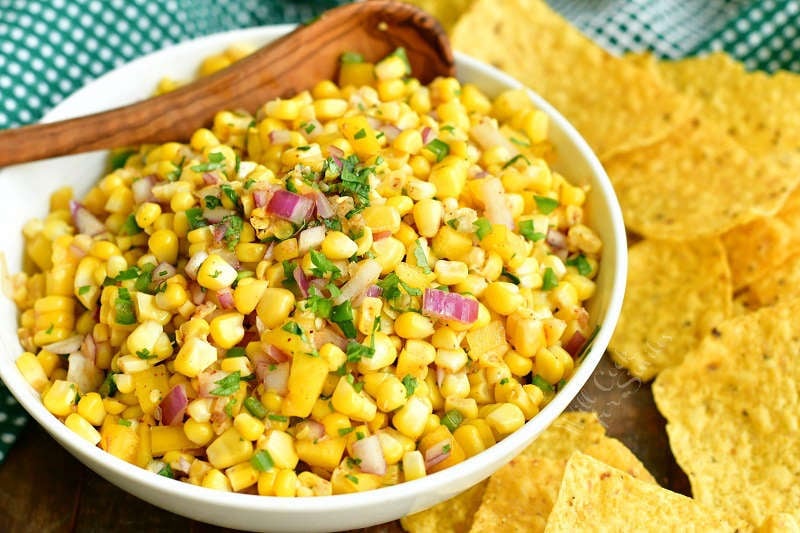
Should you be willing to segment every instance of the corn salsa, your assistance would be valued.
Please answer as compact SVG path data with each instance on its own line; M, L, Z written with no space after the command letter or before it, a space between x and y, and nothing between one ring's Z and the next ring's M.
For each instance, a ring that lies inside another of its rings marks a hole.
M339 80L321 82L294 97L268 101L254 114L238 111L219 111L210 127L196 130L188 144L173 142L113 153L111 170L79 201L67 187L52 194L50 214L24 225L28 269L15 277L15 300L20 310L19 339L25 351L16 361L20 372L40 395L44 406L78 435L111 454L154 473L214 489L286 497L316 496L364 491L423 477L474 456L524 425L570 377L593 333L585 303L593 293L602 241L584 222L587 187L574 185L550 167L556 155L547 138L548 119L521 90L508 90L492 100L474 86L442 77L425 86L413 78L401 49L373 65L355 54L343 55Z

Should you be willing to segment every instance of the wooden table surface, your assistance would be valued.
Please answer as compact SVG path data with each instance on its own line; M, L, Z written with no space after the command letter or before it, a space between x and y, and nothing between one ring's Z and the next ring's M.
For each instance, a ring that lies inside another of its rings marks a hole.
M101 532L105 531L190 532L234 531L193 521L153 506L117 488L84 466L64 450L35 422L31 420L0 468L0 532ZM596 411L611 435L620 439L634 452L662 485L685 494L689 493L688 481L674 460L669 448L663 419L655 408L649 384L644 384L617 368L606 355L570 409ZM364 530L369 533L402 531L396 522Z

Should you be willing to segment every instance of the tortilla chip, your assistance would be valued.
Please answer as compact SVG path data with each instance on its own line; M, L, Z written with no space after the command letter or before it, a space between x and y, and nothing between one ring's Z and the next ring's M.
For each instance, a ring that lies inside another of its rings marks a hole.
M699 502L722 510L731 516L739 515L754 526L761 524L770 514L785 512L800 520L800 333L800 300L796 299L789 303L766 308L731 319L719 325L686 357L681 365L666 370L659 375L652 387L656 404L667 420L667 430L674 456L689 478L694 496Z
M623 470L645 482L655 483L654 479L633 453L618 440L605 436L605 430L594 413L564 413L530 446L520 455L493 475L490 479L481 504L475 515L471 533L506 532L512 531L527 532L539 532L543 531L557 496L566 464L572 453L578 450Z
M695 531L733 531L746 525L734 520L727 520L723 514L712 508L707 508L692 499L649 483L642 482L621 471L577 451L567 465L557 500L545 529L546 533L592 531L628 531L671 532L684 530Z
M800 75L786 72L779 72L773 75L760 71L747 72L743 65L721 51L707 56L673 61L651 62L662 78L681 92L700 100L703 105L701 114L719 125L731 136L750 152L757 155L800 148L800 121L796 120L796 113L800 105Z
M800 526L796 520L791 515L784 513L781 513L771 516L757 529L757 533L800 533Z
M454 27L451 37L455 48L492 64L514 76L541 95L563 113L583 135L602 160L616 154L652 144L664 138L691 115L694 106L652 73L611 55L594 43L552 10L541 0L508 0L501 2L478 0Z
M606 169L612 181L623 211L623 217L628 228L646 237L673 240L681 240L717 235L762 216L772 215L780 209L800 179L800 153L788 153L754 157L709 121L695 119L682 127L667 139L655 145L617 156L606 163Z
M763 217L739 227L731 229L721 237L728 257L731 273L731 277L734 290L738 290L765 275L776 265L782 262L792 251L789 247L792 236L787 227L778 217Z
M615 362L629 370L632 375L644 380L651 379L664 369L680 363L688 350L695 346L715 325L732 315L732 293L730 273L724 249L718 237L688 241L683 243L667 241L644 240L630 247L627 287L622 310L609 350Z
M432 15L439 20L445 30L449 32L459 19L461 14L467 10L474 0L402 0L408 3L418 6Z
M768 274L760 278L750 285L744 294L744 298L748 307L752 309L769 306L790 301L800 296L800 254L795 254L778 266L773 268Z
M488 481L483 481L455 497L445 501L423 511L401 518L401 526L410 533L426 533L430 532L451 533L467 533L470 529L474 515L481 503Z

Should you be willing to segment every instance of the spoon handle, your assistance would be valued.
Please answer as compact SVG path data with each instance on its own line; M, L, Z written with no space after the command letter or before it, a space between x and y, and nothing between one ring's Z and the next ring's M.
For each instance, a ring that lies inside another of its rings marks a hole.
M245 109L251 111L270 99L295 94L324 79L335 79L341 54L347 51L358 51L369 61L378 60L399 47L405 48L416 77L425 83L437 76L454 74L453 55L443 30L436 20L412 5L388 0L373 0L350 4L328 11L313 23L304 25L229 67L169 93L108 111L58 122L32 125L0 132L0 166L95 150L187 139L195 129L209 123L216 112L222 109Z

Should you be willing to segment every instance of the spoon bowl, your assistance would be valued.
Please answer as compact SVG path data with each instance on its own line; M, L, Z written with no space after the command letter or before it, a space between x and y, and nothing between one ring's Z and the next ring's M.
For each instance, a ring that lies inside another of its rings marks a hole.
M112 110L60 122L34 125L0 132L0 167L57 156L148 143L188 139L193 131L211 121L215 112L221 109L254 109L270 99L296 94L319 81L335 78L341 54L348 51L358 52L368 61L376 61L400 47L404 48L415 76L425 84L438 76L454 75L454 58L444 30L434 18L413 5L385 0L350 3L328 11L310 24L299 26L293 31L227 68L169 93Z

